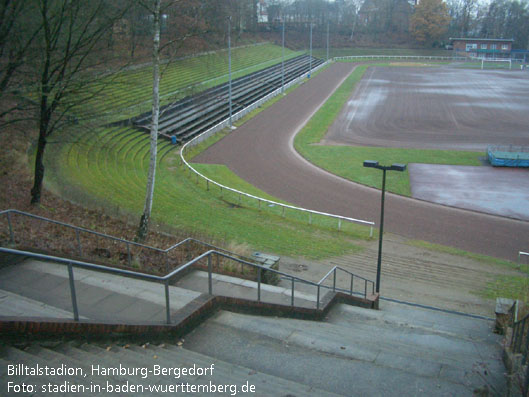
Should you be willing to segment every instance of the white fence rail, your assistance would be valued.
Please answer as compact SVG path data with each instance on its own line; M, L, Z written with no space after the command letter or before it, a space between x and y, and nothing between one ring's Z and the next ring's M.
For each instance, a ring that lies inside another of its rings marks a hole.
M471 59L467 57L438 56L421 56L399 55L363 55L361 56L350 56L334 57L333 60L365 60L382 59L386 59L393 60L391 59L400 60L429 60L452 61L463 61Z
M284 216L285 209L289 209L302 212L307 213L309 218L309 224L311 224L313 214L336 219L338 224L338 230L340 230L342 221L350 222L370 226L370 236L373 236L373 230L374 222L337 215L303 208L285 204L270 200L247 193L238 190L221 184L216 182L202 174L190 165L186 160L184 155L187 149L198 144L213 135L217 132L229 126L229 120L227 119L184 144L180 151L181 163L197 176L197 180L200 178L206 181L208 190L210 184L217 186L222 190L226 190L239 195L239 198L243 196L248 198L255 199L260 207L261 202L273 206L281 207L283 216ZM233 121L240 119L267 101L281 93L283 89L279 88L251 105L233 115L232 118ZM305 74L301 76L285 85L285 89L297 84L305 78ZM329 60L311 71L314 72L328 64Z

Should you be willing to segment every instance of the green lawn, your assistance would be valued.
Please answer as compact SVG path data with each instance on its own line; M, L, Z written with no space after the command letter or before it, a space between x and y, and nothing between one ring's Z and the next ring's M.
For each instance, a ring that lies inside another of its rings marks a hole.
M153 209L153 222L185 231L190 235L208 238L225 246L231 242L248 244L254 249L285 255L319 258L351 252L360 249L352 243L354 238L369 239L369 228L356 225L344 224L341 232L337 231L336 224L314 218L312 226L308 224L308 218L287 211L284 218L280 210L243 197L239 202L239 196L210 186L210 191L206 190L206 184L202 181L197 182L194 176L180 167L177 147L160 140L159 151L160 159L157 172ZM79 134L76 144L57 144L50 148L48 165L51 172L48 181L68 198L86 203L88 197L93 203L111 210L117 208L133 216L141 213L144 199L149 152L148 135L129 128L113 128ZM200 170L209 173L213 172L230 185L258 195L265 195L238 178L225 167L200 165Z

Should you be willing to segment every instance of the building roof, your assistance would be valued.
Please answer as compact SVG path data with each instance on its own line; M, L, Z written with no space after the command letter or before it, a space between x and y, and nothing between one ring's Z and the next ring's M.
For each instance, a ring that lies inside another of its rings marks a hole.
M514 42L514 39L504 39L484 38L449 38L450 41L485 41L504 42Z

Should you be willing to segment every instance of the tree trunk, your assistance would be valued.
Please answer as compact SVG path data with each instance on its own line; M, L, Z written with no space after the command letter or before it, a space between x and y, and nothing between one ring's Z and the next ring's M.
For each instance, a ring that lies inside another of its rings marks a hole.
M44 163L43 165L44 150L47 142L46 141L45 133L41 128L38 141L34 172L34 184L31 190L31 204L36 204L40 203L42 187L44 175Z
M152 119L150 137L150 159L147 183L146 195L144 209L140 222L137 235L138 241L144 241L148 233L151 214L155 181L157 154L158 126L159 114L159 58L160 36L160 0L155 0L154 9L154 29L153 52L153 92Z

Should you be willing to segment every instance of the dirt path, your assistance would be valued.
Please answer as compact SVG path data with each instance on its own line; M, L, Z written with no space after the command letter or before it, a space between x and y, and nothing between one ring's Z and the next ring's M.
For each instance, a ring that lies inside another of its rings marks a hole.
M295 135L311 116L325 101L353 69L355 65L347 63L336 63L269 108L265 110L196 158L197 162L224 164L242 178L270 194L302 207L356 218L379 221L380 191L350 182L322 170L305 160L293 149L292 144ZM455 247L469 251L513 260L517 259L517 252L529 246L529 222L520 221L437 205L388 193L386 197L385 230L402 236Z

